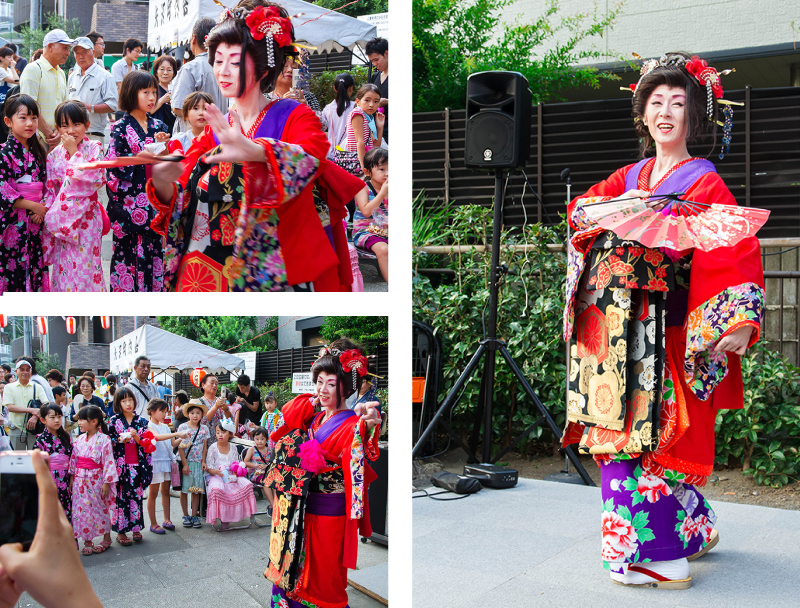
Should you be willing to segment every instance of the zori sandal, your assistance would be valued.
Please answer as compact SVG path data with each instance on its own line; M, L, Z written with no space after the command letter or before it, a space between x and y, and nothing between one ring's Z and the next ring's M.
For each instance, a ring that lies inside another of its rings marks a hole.
M123 546L131 546L133 541L129 538L126 536L121 535L117 535L116 539L119 544Z
M81 552L83 556L89 556L93 554L95 548L91 542L85 544Z
M132 533L132 537L133 541L141 541L143 538L141 532L133 531Z
M98 545L93 547L93 550L95 554L99 554L110 548L111 544L112 544L111 541L103 541Z
M644 588L673 589L673 590L688 589L691 587L691 577L684 579L672 580L654 571L648 569L636 564L632 564L628 566L628 572L632 572L641 574L651 578L652 581L637 584L633 583L626 583L617 579L612 576L612 582L619 585L631 587Z
M717 530L713 529L710 535L709 540L706 546L696 553L686 558L689 561L693 561L701 557L710 551L714 547L716 546L719 541L719 535Z

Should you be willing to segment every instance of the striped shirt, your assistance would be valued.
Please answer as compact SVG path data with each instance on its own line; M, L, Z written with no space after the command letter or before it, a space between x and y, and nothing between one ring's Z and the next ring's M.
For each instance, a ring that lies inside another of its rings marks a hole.
M67 99L67 88L66 73L58 66L53 66L42 56L38 60L27 66L20 79L20 93L29 95L37 101L42 118L51 128L55 128L54 112L57 106Z
M365 146L365 151L367 151L373 147L373 141L372 134L368 125L368 120L362 109L356 106L350 114L347 127L346 146L346 150L352 152L357 152L357 143L352 122L354 116L362 116L362 125L363 139Z

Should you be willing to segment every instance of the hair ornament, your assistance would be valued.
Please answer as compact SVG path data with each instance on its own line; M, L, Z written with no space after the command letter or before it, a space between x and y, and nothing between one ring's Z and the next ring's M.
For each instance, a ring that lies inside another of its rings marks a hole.
M254 40L266 42L268 54L268 66L275 68L275 62L273 42L279 47L291 46L292 42L292 28L290 19L282 18L278 9L272 6L268 7L259 6L252 10L241 7L231 9L222 4L219 0L212 0L223 9L216 18L218 26L228 19L244 20Z
M700 85L705 87L707 96L706 106L708 119L723 127L723 143L719 159L724 159L724 153L728 152L732 137L731 133L732 129L733 105L743 106L743 103L729 101L721 98L724 93L721 83L720 76L727 75L735 71L735 69L727 69L719 72L706 61L695 55L689 61L681 55L673 54L667 55L665 54L658 58L643 60L640 71L640 77L636 84L632 84L627 87L621 87L621 90L630 91L635 94L643 78L650 73L660 68L673 67L680 67L686 70ZM714 102L715 98L718 104L723 105L724 122L717 121L714 115ZM638 60L642 60L640 55L633 53L633 57Z

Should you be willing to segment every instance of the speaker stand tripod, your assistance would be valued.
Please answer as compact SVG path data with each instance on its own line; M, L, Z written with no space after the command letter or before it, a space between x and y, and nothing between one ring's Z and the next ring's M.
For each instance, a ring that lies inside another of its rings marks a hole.
M561 439L561 431L530 385L508 350L504 341L497 338L497 304L500 274L499 262L503 199L504 195L503 184L504 169L495 169L494 213L490 276L489 320L486 327L486 338L480 342L478 348L435 414L432 420L413 448L412 457L416 458L437 425L442 420L444 413L457 404L464 386L477 369L480 362L483 357L483 434L482 457L480 462L493 464L513 449L532 431L544 422L557 439ZM510 443L500 454L493 458L491 447L492 416L494 395L495 356L498 352L508 365L521 388L533 402L540 414L539 418ZM572 463L585 484L591 486L595 485L571 448L564 449L567 457ZM457 441L466 452L471 463L479 462L474 452L457 437ZM455 437L453 430L448 427L448 432Z

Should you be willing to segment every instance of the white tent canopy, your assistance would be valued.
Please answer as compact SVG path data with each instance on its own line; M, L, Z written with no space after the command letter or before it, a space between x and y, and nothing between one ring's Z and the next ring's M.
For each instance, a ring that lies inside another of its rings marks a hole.
M141 355L147 356L151 363L151 372L156 373L165 372L171 375L184 370L196 368L205 368L212 373L245 369L245 362L242 357L224 352L156 327L145 325L115 341L110 344L110 370L116 374L132 371L137 357Z
M295 31L295 36L298 43L316 47L312 53L340 51L346 48L352 50L356 45L363 46L370 40L377 36L377 27L367 22L353 18L301 0L278 0L276 3L281 5L290 15L304 14L292 20ZM150 49L156 51L168 46L176 46L190 43L194 24L199 18L208 17L216 19L222 9L211 0L150 0L149 5L148 32L147 44ZM223 4L234 7L237 0L223 0Z

